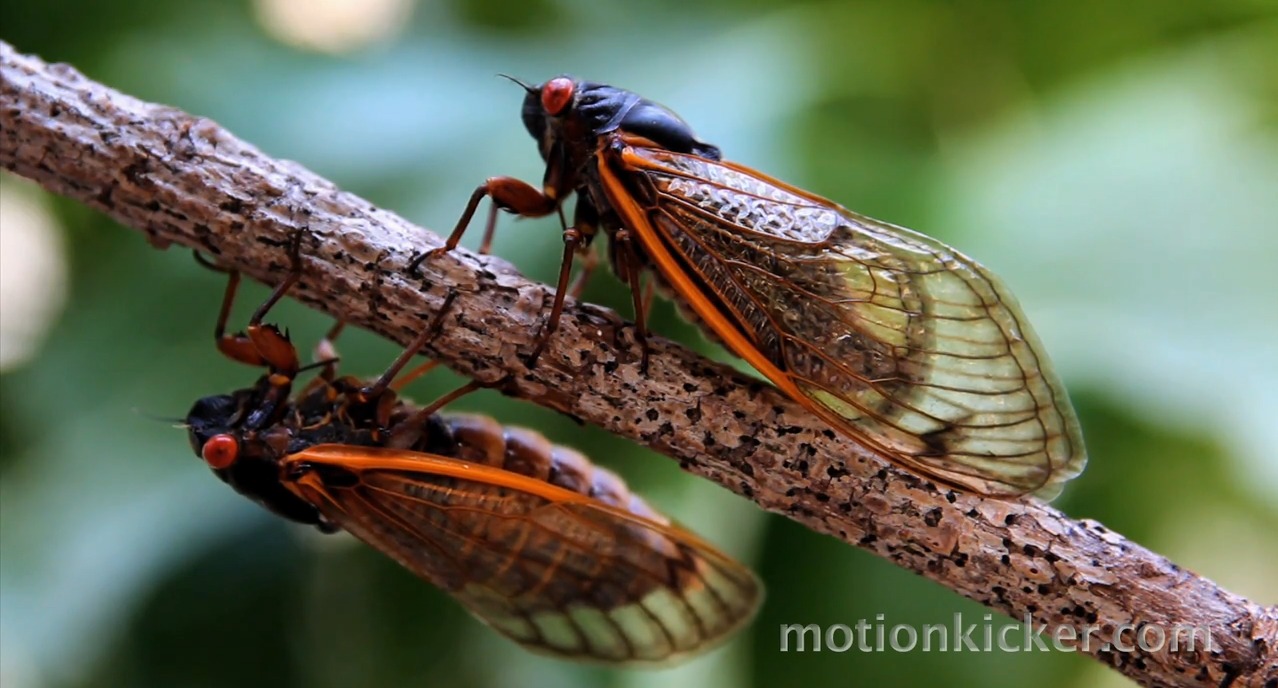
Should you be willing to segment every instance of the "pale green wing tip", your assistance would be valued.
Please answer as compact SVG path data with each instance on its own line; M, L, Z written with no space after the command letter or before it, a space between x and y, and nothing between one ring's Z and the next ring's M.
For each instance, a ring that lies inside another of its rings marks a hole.
M694 658L724 644L756 616L764 597L762 584L752 572L740 570L734 573L746 573L749 579L733 581L729 589L716 589L717 604L711 606L703 594L685 598L666 588L652 592L640 602L606 611L584 605L557 612L544 612L528 616L505 613L494 610L484 613L472 606L471 611L482 621L531 652L568 660L609 666L653 669L672 666Z
M1070 439L1070 445L1073 450L1066 462L1054 468L1046 483L1029 494L1043 501L1051 501L1060 496L1066 484L1082 474L1082 469L1088 467L1088 446L1082 436L1082 428L1072 402L1060 379L1055 379L1053 383L1053 388L1062 400L1061 414L1066 436Z
M1050 502L1059 497L1068 482L1079 475L1085 467L1087 460L1086 454L1082 454L1078 458L1073 460L1065 467L1061 469L1041 487L1029 494L1044 502Z
M1065 420L1066 430L1071 440L1071 445L1077 448L1064 464L1054 469L1046 482L1039 488L1031 492L1031 495L1045 502L1051 502L1059 496L1068 482L1077 477L1083 472L1088 462L1088 457L1080 426L1071 406L1069 406Z
M1085 449L1080 446L1080 450L1076 455L1071 457L1067 463L1054 471L1052 475L1045 484L1031 493L1035 497L1045 502L1051 502L1059 496L1068 482L1081 474L1086 466L1088 459Z

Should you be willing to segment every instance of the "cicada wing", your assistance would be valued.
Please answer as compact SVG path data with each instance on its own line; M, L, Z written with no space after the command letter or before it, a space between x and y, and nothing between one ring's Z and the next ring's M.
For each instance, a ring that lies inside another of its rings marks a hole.
M1083 469L1086 459L1080 428L1064 388L1013 295L990 272L963 254L924 235L862 216L743 167L657 149L632 147L623 158L630 172L644 175L657 200L643 209L636 201L617 205L663 274L675 274L672 286L716 334L745 357L777 384L832 424L926 475L988 494L1038 493L1049 498ZM617 194L625 183L605 173L606 188Z
M421 453L321 444L287 458L290 489L314 505L329 519L458 599L480 619L529 649L562 657L611 663L665 663L712 648L749 620L761 602L762 588L751 571L684 529L602 503L580 494L501 469Z

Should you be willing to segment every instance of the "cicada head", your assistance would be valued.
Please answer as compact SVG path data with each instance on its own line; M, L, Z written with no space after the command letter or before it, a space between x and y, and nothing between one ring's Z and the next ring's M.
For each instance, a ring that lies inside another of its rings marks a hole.
M576 79L566 75L553 78L538 86L522 85L527 93L522 109L522 119L530 135L539 142L540 151L547 164L546 192L554 197L561 197L577 183L575 172L597 150L599 137L618 131L645 138L660 147L673 151L718 160L722 157L718 148L698 140L690 126L670 109L629 91L604 84Z
M251 422L262 401L262 384L258 387L241 390L229 395L216 395L202 398L194 404L186 419L190 442L196 455L206 462L214 474L238 492L284 518L330 531L334 529L313 506L300 499L281 484L281 462L289 447L291 432L281 424L259 429Z

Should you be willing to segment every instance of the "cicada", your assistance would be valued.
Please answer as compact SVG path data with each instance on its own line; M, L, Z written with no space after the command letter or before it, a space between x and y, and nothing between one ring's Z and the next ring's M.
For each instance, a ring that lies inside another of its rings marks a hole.
M541 190L511 177L492 177L477 189L444 247L419 255L412 268L434 253L455 248L484 196L493 201L481 252L488 249L499 209L530 218L563 212L564 201L577 194L572 224L563 222L565 248L556 297L542 333L549 338L561 315L574 255L587 254L582 280L592 263L588 247L600 229L609 236L608 257L615 274L630 285L641 339L649 297L640 277L654 275L653 285L674 298L682 312L801 405L856 441L922 475L985 495L1008 496L1034 493L1049 500L1086 465L1081 429L1064 387L1014 296L994 274L971 258L929 236L867 217L723 157L719 148L698 139L688 124L667 108L631 92L562 75L527 90L521 115L546 164Z
M232 273L217 326L218 348L233 359L269 369L252 387L196 401L186 419L193 449L223 482L278 515L329 533L343 529L453 596L478 618L528 649L564 658L616 664L663 664L701 653L725 639L751 619L761 600L762 588L750 570L654 510L614 474L531 430L503 426L485 416L436 414L439 403L419 408L399 397L391 382L431 333L430 328L376 381L337 377L335 356L327 353L317 377L294 395L291 388L302 369L296 348L278 328L261 320L296 277L284 281L241 334L225 335L225 325L239 276ZM476 387L471 384L440 402ZM332 352L328 339L318 350Z

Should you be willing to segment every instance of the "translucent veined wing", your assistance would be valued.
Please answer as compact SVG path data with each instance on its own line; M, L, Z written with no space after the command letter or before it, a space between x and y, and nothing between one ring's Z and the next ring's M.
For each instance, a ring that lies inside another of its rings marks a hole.
M1065 391L1014 297L988 270L952 248L918 233L865 217L742 166L653 147L634 137L617 135L629 145L599 171L611 204L634 233L666 282L716 336L786 392L832 424L921 473L989 495L1035 493L1050 500L1086 463L1081 431Z
M711 648L750 619L761 601L761 586L749 570L690 533L663 521L640 502L634 513L587 496L505 470L423 453L343 445L317 445L285 458L282 473L286 487L317 508L325 517L457 598L479 618L529 649L568 658L614 663L664 663Z

